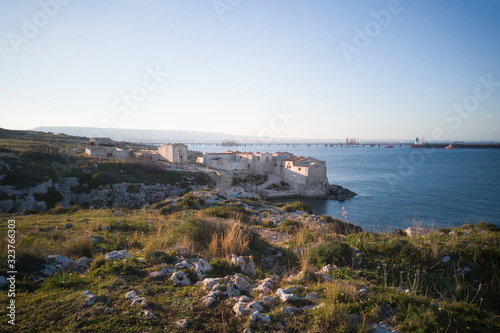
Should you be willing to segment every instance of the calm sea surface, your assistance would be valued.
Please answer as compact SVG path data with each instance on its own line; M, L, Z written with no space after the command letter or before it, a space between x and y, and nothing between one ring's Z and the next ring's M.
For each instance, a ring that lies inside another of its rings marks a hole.
M229 149L242 151L265 152L287 151L296 155L309 156L326 161L329 182L342 186L356 192L357 196L344 202L319 199L300 199L311 205L315 214L327 214L342 218L342 206L346 209L348 221L354 223L369 231L391 231L396 228L403 229L409 226L420 225L437 228L457 226L467 223L476 223L482 221L488 221L500 226L500 149L413 149L406 147L385 148L381 147L341 147L307 146L289 147L276 145L257 147L236 147L230 148L211 146L190 146L190 149L208 152L221 152Z

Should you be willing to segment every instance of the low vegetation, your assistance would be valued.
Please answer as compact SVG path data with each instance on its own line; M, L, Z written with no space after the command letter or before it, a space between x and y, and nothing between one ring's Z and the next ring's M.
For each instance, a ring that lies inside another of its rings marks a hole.
M272 228L259 227L274 233L288 235L288 241L271 244L254 232L242 216L251 217L253 212L237 205L206 207L204 202L193 193L178 200L178 205L159 205L142 210L69 209L63 212L28 215L3 214L0 225L0 260L6 261L6 219L16 219L16 264L18 268L16 297L18 330L51 332L92 331L154 332L178 330L175 321L189 317L188 331L241 331L249 325L247 319L235 317L230 300L207 308L200 299L207 294L201 287L175 287L171 281L151 279L148 274L178 262L182 258L206 258L213 268L207 277L222 277L240 272L240 268L229 260L232 255L252 255L255 259L258 277L263 278L280 271L279 287L296 286L296 295L303 296L313 292L318 295L323 306L294 315L285 315L280 309L287 304L265 310L272 321L262 328L254 327L253 331L322 332L369 332L373 323L384 323L401 332L469 331L476 332L500 331L498 298L500 294L500 232L496 226L486 223L432 231L422 236L408 237L404 233L382 234L363 232L356 226L331 217L321 216L322 223L305 222L299 219L287 219ZM94 258L87 272L66 272L39 279L47 254L59 254L74 259L85 257ZM141 290L150 303L150 308L159 318L154 320L144 318L125 301L123 294L131 289ZM104 259L104 252L125 249L133 255L132 259L110 262ZM82 294L86 289L100 295L100 299L92 308L83 306ZM177 207L177 211L164 216L163 210L171 206ZM0 291L0 301L7 301L7 291ZM325 265L331 265L330 271L320 272ZM292 305L304 306L311 303L301 301ZM0 275L6 275L6 266L1 266ZM293 204L298 210L303 210L303 205ZM331 282L321 274L328 274Z

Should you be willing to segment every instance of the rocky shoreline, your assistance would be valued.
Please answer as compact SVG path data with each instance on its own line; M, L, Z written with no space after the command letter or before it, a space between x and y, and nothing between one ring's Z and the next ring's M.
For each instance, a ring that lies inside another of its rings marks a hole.
M73 177L67 177L58 182L50 180L31 188L17 189L13 186L0 185L0 191L4 197L0 202L0 212L19 212L31 210L45 211L51 208L56 204L62 208L68 208L72 205L78 205L82 207L107 208L118 207L130 209L143 208L165 199L182 195L190 191L199 189L212 190L212 186L201 186L189 184L189 178L182 183L170 184L157 184L149 185L141 183L122 183L102 185L94 189L81 186L77 178ZM311 198L344 201L355 196L355 193L338 185L327 184L312 186L304 189L296 185L284 182L281 178L271 177L261 185L254 185L249 182L244 182L235 186L232 181L223 183L215 177L216 191L223 195L230 197L237 193L241 193L240 197L259 197L265 199L294 198ZM228 196L225 193L235 192Z

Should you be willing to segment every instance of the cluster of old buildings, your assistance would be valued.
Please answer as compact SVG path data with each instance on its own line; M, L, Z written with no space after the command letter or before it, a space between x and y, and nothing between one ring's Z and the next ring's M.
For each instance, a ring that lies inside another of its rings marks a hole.
M104 159L120 159L124 160L129 159L135 159L155 161L167 161L176 164L188 164L188 146L180 143L168 144L161 146L156 150L140 150L134 151L113 147L111 139L107 138L90 138L90 142L92 146L85 148L85 154L90 155L88 156Z
M234 171L247 171L258 174L274 175L290 181L294 183L307 186L318 184L323 184L327 182L326 171L326 162L310 157L295 156L287 152L265 153L259 153L232 151L227 151L223 153L204 153L202 157L198 157L197 163L219 170Z
M310 157L295 156L289 152L264 153L260 153L233 151L227 151L222 153L203 153L203 156L197 158L197 163L218 170L247 172L264 175L274 175L280 177L293 183L305 186L320 185L324 184L328 182L326 175L326 162ZM188 164L188 146L180 143L166 144L161 146L156 150L150 150L132 151L111 146L106 138L95 138L90 142L94 142L94 146L84 149L86 154L93 157L111 159L136 159L158 161L166 161L176 164ZM105 146L100 146L101 143L105 143Z

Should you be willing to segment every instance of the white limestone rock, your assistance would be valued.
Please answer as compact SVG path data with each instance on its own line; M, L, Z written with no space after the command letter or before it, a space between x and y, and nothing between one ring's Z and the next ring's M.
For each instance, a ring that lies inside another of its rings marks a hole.
M195 265L195 269L194 271L199 280L203 280L206 276L207 272L211 271L213 269L211 265L203 259L199 259L197 263Z
M251 275L255 275L256 274L254 261L253 256L237 256L233 254L232 257L231 262L234 264L238 265L243 273Z
M226 286L226 293L228 298L237 297L239 297L241 294L240 290L234 287L232 283L228 283Z
M191 285L191 281L188 278L182 271L179 271L172 274L171 278L174 282L175 285L180 286L187 286Z
M81 257L83 258L77 259L78 260L74 261L74 265L73 270L77 272L84 272L88 269L90 264L93 260L93 259L85 257Z
M132 256L126 251L128 250L122 250L120 251L112 251L106 254L104 259L108 261L115 260L130 259Z
M258 312L262 312L264 309L264 308L260 303L260 302L255 300L248 304L247 303L246 310L247 308L247 313L252 313L256 311Z
M65 270L70 268L74 263L75 262L67 257L58 255L48 255L46 258L46 263L50 265L55 265L59 264Z
M158 319L158 317L152 312L148 310L143 310L142 315L142 316L147 318L150 319Z
M248 303L240 301L238 301L233 307L233 311L235 312L235 316L238 317L243 317L246 313L246 307L248 304Z
M190 263L185 260L181 261L181 262L176 264L175 267L175 268L180 269L189 269L195 266L190 264L188 264Z
M219 284L220 278L205 278L205 279L196 283L197 286L204 286L204 289L207 290L211 290L215 285Z
M424 228L418 227L410 227L405 230L405 232L408 237L422 236L428 234L429 232L429 230Z
M44 270L42 272L43 275L47 276L51 276L56 273L64 271L62 265L58 264L47 265L46 263Z
M131 301L131 306L140 305L146 308L148 300L144 297L140 297L134 290L130 291L125 294L125 298Z
M182 319L178 321L175 324L179 327L184 329L188 327L188 323L186 319Z
M261 326L270 324L271 320L269 316L268 315L264 315L257 311L254 311L250 316L250 321L252 326Z
M231 281L235 286L237 289L242 290L251 290L253 289L253 285L249 283L243 275L238 273L239 274L235 274L232 281Z
M285 290L281 288L279 288L276 293L282 302L292 302L297 301L302 299L302 298L292 293L289 289L287 290Z
M445 256L441 258L440 261L442 264L446 264L450 262L451 260L452 259L448 256Z
M307 295L304 298L305 300L314 302L315 301L319 300L321 298L315 293L311 293Z
M330 264L329 264L325 266L324 266L321 271L322 272L326 274L327 274L334 270L335 268L336 267Z
M87 290L88 291L83 292L82 295L85 300L84 306L88 307L94 305L95 303L99 298L97 295Z
M281 309L281 311L285 314L289 315L293 315L301 313L302 311L301 309L293 306L289 306Z
M169 275L174 272L175 272L175 269L169 268L168 267L159 271L151 272L150 275L151 278L161 278Z

